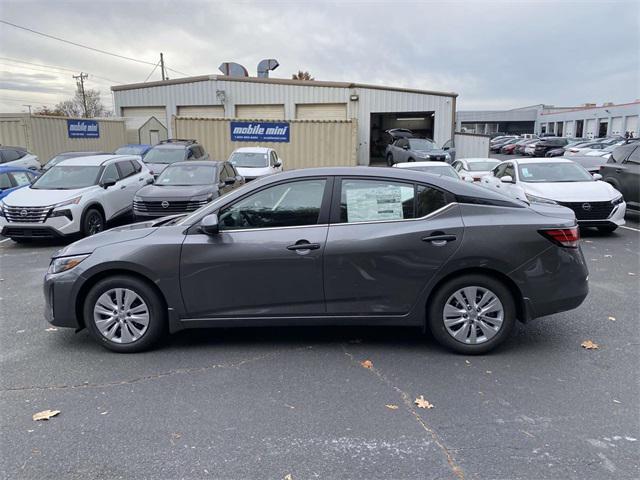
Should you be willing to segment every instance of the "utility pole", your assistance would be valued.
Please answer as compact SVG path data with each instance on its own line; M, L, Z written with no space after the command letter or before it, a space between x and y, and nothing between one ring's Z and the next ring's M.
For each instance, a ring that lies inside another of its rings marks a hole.
M28 104L24 104L23 106L28 107L29 115L33 114L32 113L32 110L31 109L32 105Z
M79 76L71 76L77 81L77 85L82 96L83 105L84 111L84 117L86 118L88 117L87 112L87 105L85 92L84 85L84 79L88 78L88 74L84 74L82 71Z
M165 69L163 55L162 51L160 54L160 62L162 79L163 81L166 80Z

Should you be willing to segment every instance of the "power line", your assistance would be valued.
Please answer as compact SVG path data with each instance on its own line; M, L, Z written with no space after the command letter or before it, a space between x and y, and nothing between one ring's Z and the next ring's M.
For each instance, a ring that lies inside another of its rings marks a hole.
M160 60L154 67L147 77L145 79L143 83L146 83L148 80L152 75L155 71L160 63Z
M143 64L154 65L154 63L122 55L96 48L75 42L52 35L41 32L22 26L0 19L0 23L7 25L42 36L51 39L55 40L99 53L100 53L127 60ZM172 69L167 69L175 72L181 75L189 76L189 74Z
M30 65L62 71L76 72L80 69L74 69L67 67L40 64L12 58L0 56L0 60L3 60L23 64ZM126 83L119 81L115 80L89 73L93 77L101 79L112 83L121 84ZM21 67L24 68L29 68L27 67Z

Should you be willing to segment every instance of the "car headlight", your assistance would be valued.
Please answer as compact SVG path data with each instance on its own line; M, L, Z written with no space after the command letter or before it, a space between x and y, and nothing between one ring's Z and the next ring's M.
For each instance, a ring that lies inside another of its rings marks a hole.
M448 153L445 154L445 158L448 162L448 160L451 160L451 155Z
M549 204L557 204L557 202L553 200L525 193L527 200L532 203Z
M619 196L613 199L611 203L614 205L617 205L623 203L624 200L622 195ZM1 204L0 207L1 208ZM1 213L0 214L1 217ZM0 211L1 212L1 210Z
M60 207L72 205L75 205L79 203L82 197L78 196L69 200L53 205L53 209Z
M83 254L85 255L80 255L64 257L53 258L50 264L48 271L49 274L55 274L64 272L70 270L76 266L89 256L89 254Z

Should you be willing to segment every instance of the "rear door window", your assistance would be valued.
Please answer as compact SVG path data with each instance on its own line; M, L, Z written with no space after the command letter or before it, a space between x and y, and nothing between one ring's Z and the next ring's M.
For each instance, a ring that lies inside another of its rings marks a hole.
M343 179L341 183L340 216L340 223L350 223L380 221L401 220L415 218L415 189L413 184L386 180Z
M30 183L33 177L33 176L26 172L12 172L11 175L13 178L17 186L21 186L26 185Z
M445 206L449 203L447 194L443 191L429 186L422 185L418 185L417 190L417 203L416 208L417 210L416 217L419 218L423 217Z
M119 174L117 169L115 163L112 163L107 166L104 171L102 177L102 182L109 182L113 181L116 182L120 179Z
M24 154L23 153L16 150L10 149L5 149L1 151L0 150L0 154L2 157L2 163L4 163L13 161L18 160L24 156Z
M117 167L120 173L120 178L126 178L134 174L135 173L135 169L131 161L127 160L123 160L125 161L121 161L117 162Z
M633 151L629 157L624 163L640 164L640 146Z

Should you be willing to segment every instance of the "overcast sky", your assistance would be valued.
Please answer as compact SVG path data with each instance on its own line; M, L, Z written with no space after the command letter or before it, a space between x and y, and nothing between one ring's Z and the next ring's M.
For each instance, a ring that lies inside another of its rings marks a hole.
M149 62L156 62L161 50L169 67L189 75L216 74L221 61L235 61L244 65L254 77L259 59L276 58L281 66L270 76L288 78L299 69L308 70L318 80L346 81L458 92L458 109L493 109L512 108L538 103L576 105L586 102L628 102L640 98L640 1L400 1L350 0L334 2L294 0L172 2L152 1L56 1L0 0L0 19L75 42ZM27 111L23 104L52 105L72 95L75 87L72 70L88 72L87 88L99 88L107 105L111 108L111 84L143 82L154 67L101 54L0 24L0 112ZM69 69L59 70L16 62L18 61ZM149 80L161 79L157 69ZM171 78L183 76L170 71Z

